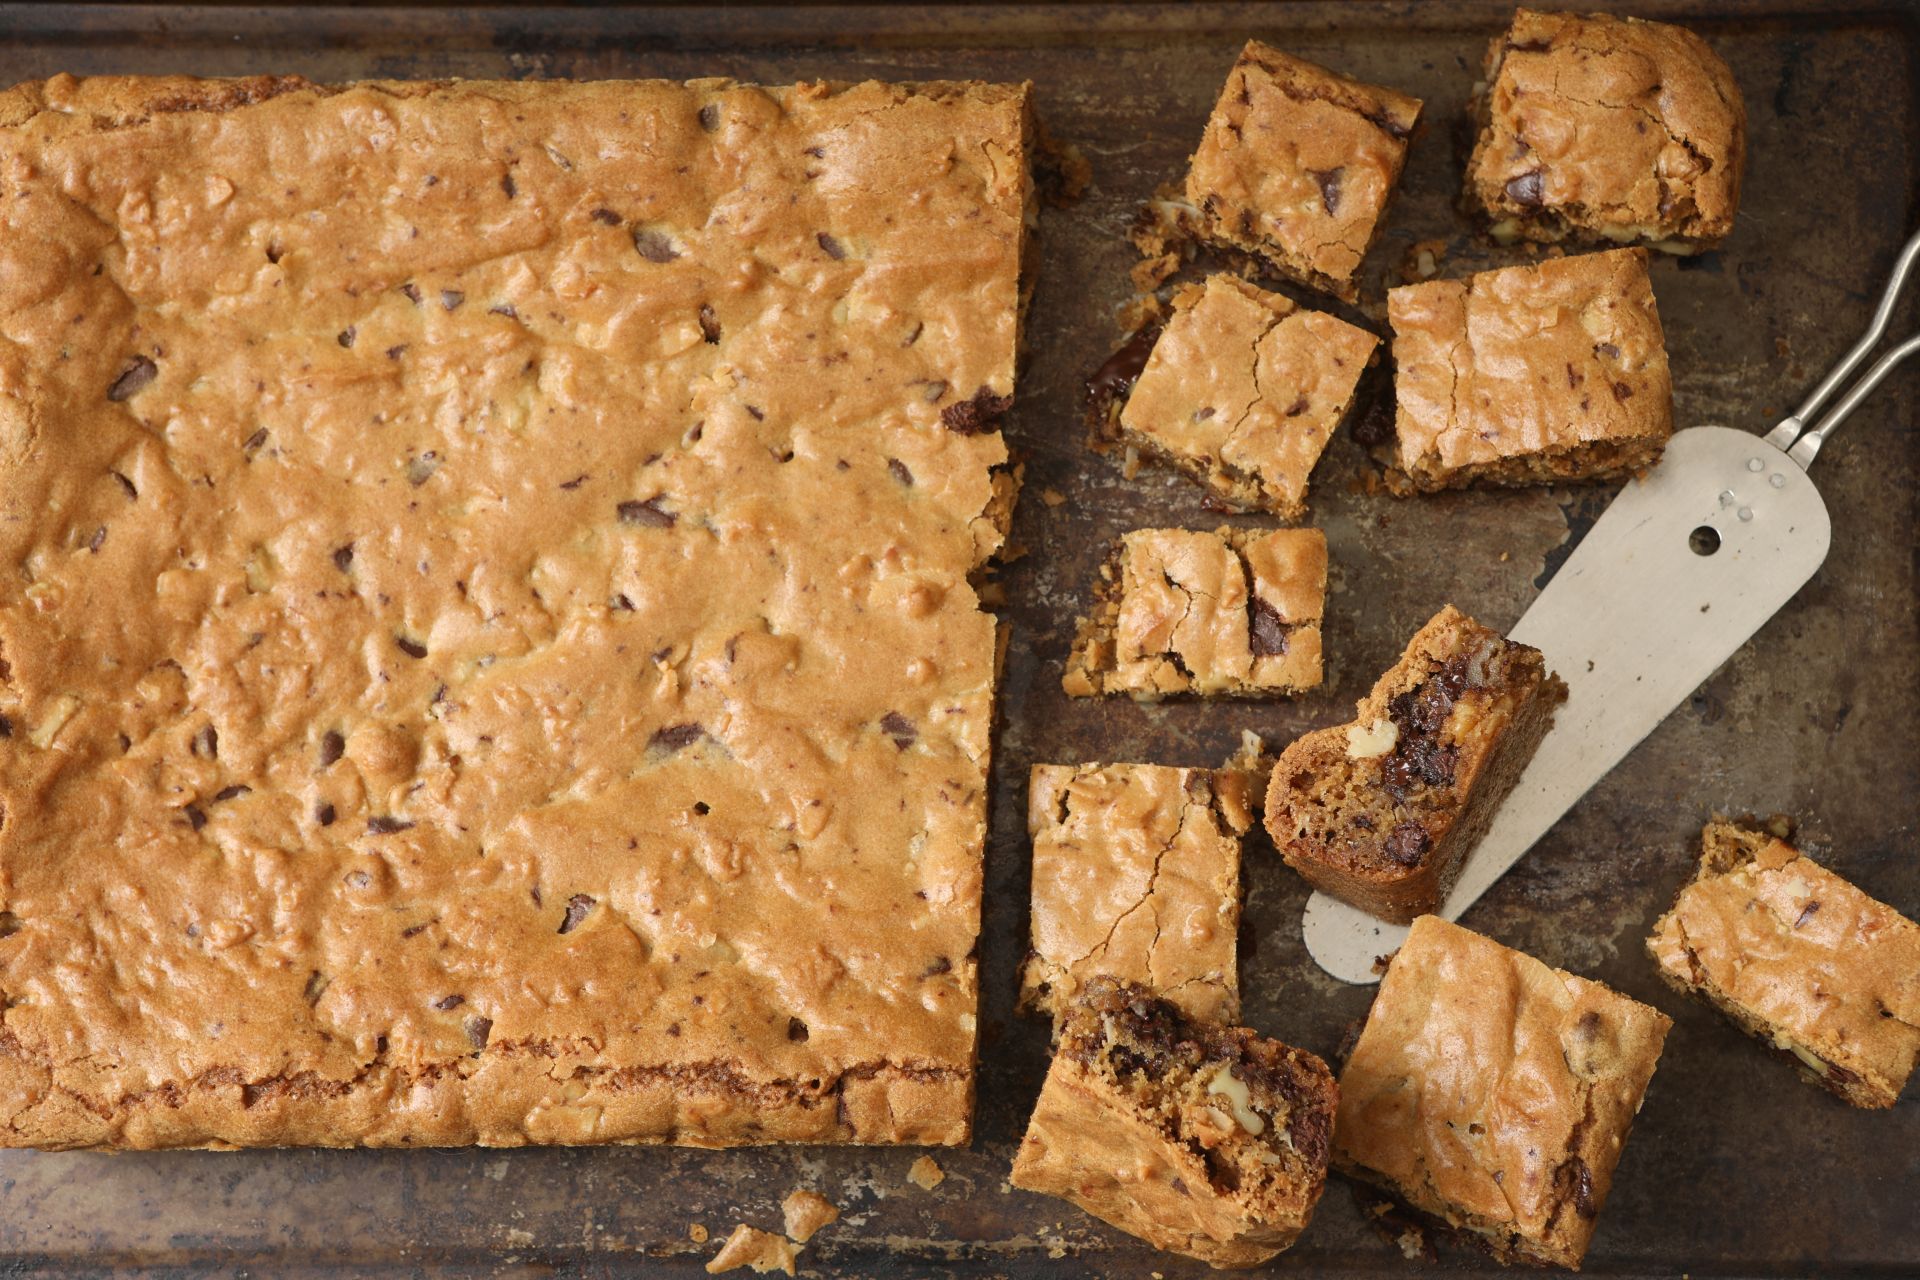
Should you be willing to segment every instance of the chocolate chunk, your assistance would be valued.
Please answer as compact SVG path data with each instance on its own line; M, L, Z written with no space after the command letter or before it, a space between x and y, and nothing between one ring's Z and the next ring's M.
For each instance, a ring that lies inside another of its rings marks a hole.
M106 397L112 402L124 402L153 382L157 376L157 367L151 359L138 355L131 358L109 387Z
M681 255L666 232L648 229L636 229L632 237L635 248L642 258L650 262L662 264L676 260Z
M1307 396L1301 395L1285 410L1284 417L1296 417L1307 412L1310 406Z
M971 398L948 406L941 411L941 422L948 429L962 435L978 434L995 428L999 416L1012 407L1013 397L997 395L989 387L981 386Z
M416 284L407 281L398 287L400 292L417 306L421 301L422 295Z
M407 344L397 344L388 348L385 353L387 359L397 361L400 357L407 349Z
M1608 359L1618 359L1621 354L1620 348L1611 343L1604 342L1595 345L1593 349L1596 355Z
M649 749L657 749L672 753L689 747L705 736L704 727L696 723L684 723L661 728L653 733L648 744Z
M350 326L337 335L338 346L349 349L353 347L357 336L356 327Z
M1387 836L1382 846L1385 854L1397 864L1410 867L1418 865L1431 847L1431 839L1424 826L1415 821L1409 820L1397 824Z
M445 310L451 312L464 303L465 295L463 291L451 289L442 289L440 296L442 305Z
M489 314L499 315L511 319L518 319L517 311L511 303L500 303L489 307Z
M317 804L314 813L316 823L322 827L330 826L336 819L337 815L335 807L331 802L322 801Z
M584 894L574 894L568 901L563 920L556 931L563 935L571 932L589 915L598 902L594 897Z
M806 1024L800 1019L796 1017L789 1017L787 1031L788 1040L794 1042L805 1042L809 1037L809 1030Z
M716 131L720 123L720 110L717 103L708 103L700 108L697 114L699 124L703 131L710 133Z
M199 807L190 804L184 807L184 813L191 829L197 832L205 827L207 820L206 815Z
M1395 407L1389 400L1383 397L1372 402L1364 413L1353 422L1352 433L1355 441L1365 448L1370 450L1389 444L1396 436Z
M923 972L923 977L932 977L942 975L952 971L952 965L949 958L941 956L931 963Z
M502 174L500 186L503 193L509 200L517 197L517 185L511 173Z
M1617 401L1624 402L1632 397L1633 391L1629 385L1623 382L1613 382L1612 387L1612 393Z
M342 757L344 750L344 738L339 732L331 730L322 735L319 751L319 764L322 769L330 766Z
M1337 214L1341 201L1344 166L1324 171L1308 171L1319 187L1325 212L1331 216Z
M11 738L13 734L13 727L10 718L0 714L0 739L4 739Z
M589 479L588 473L583 473L567 481L560 483L559 488L566 491L571 491L577 489Z
M226 787L215 793L212 799L212 803L222 803L239 797L251 792L252 788L244 784L234 784Z
M1819 910L1820 904L1817 900L1810 900L1803 908L1796 918L1794 928L1798 929L1804 926Z
M825 232L819 232L816 236L816 240L820 248L829 258L837 261L842 260L846 257L845 251L841 244L831 235Z
M1597 1215L1598 1209L1593 1197L1593 1183L1590 1169L1581 1157L1573 1156L1556 1169L1554 1176L1554 1189L1563 1201L1571 1202L1577 1213L1583 1218L1592 1219Z
M1508 198L1524 208L1539 208L1544 202L1541 170L1534 170L1510 179L1505 185L1504 189Z
M722 330L716 314L711 305L703 303L698 310L698 322L704 341L709 344L718 344L722 335Z
M1251 652L1255 657L1281 655L1288 651L1288 640L1284 617L1270 604L1255 593L1249 599L1249 640Z
M493 1023L491 1019L481 1016L467 1018L465 1029L468 1039L476 1052L484 1050L488 1044Z
M437 1010L446 1011L456 1008L465 1003L465 995L451 994L432 1001L432 1007Z
M888 459L888 470L896 481L905 486L913 486L914 480L911 471L904 463L897 459Z
M410 829L416 824L395 817L381 815L367 818L366 832L371 835L381 835L395 833Z
M910 747L917 739L917 730L913 723L897 711L891 711L881 718L880 726L885 733L892 738L897 748L903 751Z
M660 507L665 495L656 495L646 500L630 500L619 503L617 507L618 518L622 524L639 527L672 527L677 519L675 514Z
M404 635L395 635L396 646L407 656L417 659L425 658L428 652L427 646Z
M265 428L259 428L243 443L243 450L249 454L258 450L269 439L269 431Z
M341 572L346 572L352 563L354 555L353 544L349 543L336 548L332 553L332 561L336 569Z
M192 742L191 750L194 755L210 759L217 759L219 736L216 728L209 724L202 727L196 734Z
M619 226L622 220L619 214L608 208L600 207L592 211L590 216L593 220L609 226Z

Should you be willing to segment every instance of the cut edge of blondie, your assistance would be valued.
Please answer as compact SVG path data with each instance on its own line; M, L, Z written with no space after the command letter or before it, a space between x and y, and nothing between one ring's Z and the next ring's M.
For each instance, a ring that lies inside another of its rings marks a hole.
M1651 435L1624 439L1609 438L1555 446L1544 451L1448 468L1441 466L1435 453L1423 454L1411 470L1401 468L1392 456L1393 443L1373 449L1373 457L1385 464L1382 480L1390 493L1402 497L1480 486L1501 487L1597 483L1642 476L1661 460L1668 437Z

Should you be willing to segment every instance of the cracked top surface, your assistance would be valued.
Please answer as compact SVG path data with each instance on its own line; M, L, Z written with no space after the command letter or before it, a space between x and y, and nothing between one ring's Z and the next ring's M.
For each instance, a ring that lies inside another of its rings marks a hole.
M1700 866L1649 937L1649 951L1668 975L1687 987L1705 987L1825 1059L1871 1077L1877 1088L1897 1095L1920 1057L1920 927L1782 840L1720 821L1705 828Z
M1405 160L1408 143L1422 105L1418 98L1350 79L1256 41L1249 41L1230 73L1193 158L1186 182L1187 200L1204 213L1204 234L1264 257L1286 275L1351 300L1354 295L1353 278L1374 238Z
M1629 18L1520 10L1509 30L1488 48L1481 132L1468 167L1468 192L1496 222L1508 218L1528 238L1556 240L1570 230L1605 239L1671 241L1711 246L1730 232L1739 200L1745 149L1745 106L1738 86L1726 65L1699 36L1682 27Z
M0 1143L37 1145L966 1139L974 1052L975 964L994 633L966 579L1003 535L987 517L1005 449L989 418L1011 391L1028 191L1025 90L984 85L748 87L727 82L369 84L58 78L0 96Z
M1516 1236L1542 1259L1575 1266L1593 1231L1629 1128L1671 1022L1657 1010L1430 915L1419 918L1389 967L1360 1038L1341 1075L1333 1161L1386 1184L1419 1209L1497 1238Z
M1404 472L1439 474L1531 455L1560 453L1590 444L1663 442L1672 432L1672 396L1667 354L1644 249L1624 249L1554 259L1476 274L1464 280L1438 280L1391 289L1387 299L1396 368L1396 464Z
M1196 1017L1232 1021L1238 1018L1236 946L1241 839L1252 823L1249 780L1245 772L1129 764L1071 766L1036 765L1030 775L1028 828L1032 839L1031 953L1023 974L1023 1003L1057 1015L1088 977L1103 973L1143 986Z
M1374 335L1326 313L1300 309L1288 299L1225 273L1181 290L1173 299L1173 313L1122 409L1121 425L1203 473L1211 488L1232 500L1271 509L1291 519L1303 515L1309 475L1344 414L1379 341Z

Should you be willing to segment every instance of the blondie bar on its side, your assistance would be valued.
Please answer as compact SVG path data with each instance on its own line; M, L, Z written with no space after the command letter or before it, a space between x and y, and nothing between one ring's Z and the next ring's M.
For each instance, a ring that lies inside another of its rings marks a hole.
M1035 765L1030 775L1029 828L1032 838L1031 948L1022 973L1021 1007L1056 1015L1090 976L1105 973L1145 987L1195 1017L1232 1020L1239 1016L1236 947L1239 914L1241 839L1253 823L1249 776L1244 770L1167 767L1143 764Z
M1166 529L1137 530L1123 536L1113 558L1104 566L1092 610L1080 623L1062 686L1073 696L1124 693L1146 701L1173 695L1257 697L1290 693L1317 685L1322 677L1320 624L1326 592L1327 558L1325 536L1317 529L1244 530L1223 528L1212 532Z
M1664 337L1642 249L1631 249L1561 258L1477 274L1465 280L1436 280L1393 289L1387 295L1396 369L1395 439L1380 451L1388 465L1387 482L1396 492L1435 491L1475 484L1522 485L1599 480L1637 474L1656 463L1672 430L1672 394Z
M1507 32L1490 44L1473 106L1480 132L1467 169L1466 196L1498 240L1638 242L1680 254L1715 246L1731 231L1737 209L1744 165L1746 114L1740 88L1726 65L1700 37L1683 27L1601 14L1548 13L1520 9Z
M1360 1037L1342 1072L1333 1156L1335 1168L1396 1195L1417 1211L1479 1238L1499 1259L1577 1268L1594 1232L1628 1134L1671 1024L1666 1016L1601 984L1561 971L1432 915L1420 918L1389 966Z
M1920 1056L1920 926L1806 856L1780 835L1761 826L1721 819L1704 828L1700 864L1667 913L1657 923L1647 945L1667 984L1715 1006L1742 1028L1788 1056L1805 1077L1857 1107L1892 1108Z
M1052 1064L1011 1172L1013 1186L1061 1197L1155 1246L1226 1267L1256 1266L1289 1247L1304 1229L1322 1192L1337 1091L1331 1072L1317 1056L1243 1029L1187 1018L1177 1007L1134 986L1099 976L1067 1008Z
M1467 857L1544 736L1565 686L1546 669L1540 651L1509 640L1448 605L1414 636L1402 657L1357 706L1354 722L1305 734L1283 750L1273 770L1266 802L1266 826L1284 860L1316 887L1384 919L1403 923L1440 907Z
M1193 476L1221 498L1243 509L1266 509L1292 521L1304 517L1308 478L1335 430L1352 405L1361 376L1374 358L1378 338L1327 313L1301 309L1288 299L1225 273L1181 290L1173 299L1171 315L1109 434Z
M1353 80L1250 40L1230 73L1192 160L1186 182L1186 198L1198 211L1198 235L1208 242L1254 255L1283 276L1351 302L1357 295L1356 274L1383 224L1422 105L1415 97Z

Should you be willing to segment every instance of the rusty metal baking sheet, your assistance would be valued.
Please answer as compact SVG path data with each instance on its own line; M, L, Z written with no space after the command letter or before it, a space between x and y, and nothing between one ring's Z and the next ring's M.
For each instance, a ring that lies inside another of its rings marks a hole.
M0 82L71 73L300 73L319 80L443 76L1033 79L1044 124L1092 162L1094 184L1080 203L1043 214L1027 362L1007 431L1029 464L1013 540L1027 552L1002 573L1014 635L1001 702L982 955L983 1051L974 1147L933 1153L948 1175L933 1192L907 1181L917 1151L804 1148L751 1150L565 1149L125 1155L0 1153L0 1270L505 1273L525 1269L695 1275L736 1221L778 1229L780 1197L803 1184L824 1192L845 1214L801 1255L806 1274L1183 1276L1206 1269L1144 1248L1063 1203L1010 1190L1004 1177L1046 1064L1046 1029L1012 1013L1028 886L1023 792L1030 763L1103 759L1215 763L1252 727L1276 742L1338 719L1441 602L1508 626L1606 500L1604 491L1544 489L1399 501L1366 493L1361 450L1342 434L1317 473L1312 516L1329 534L1334 566L1324 687L1290 704L1141 706L1064 698L1058 671L1107 539L1138 524L1218 525L1195 486L1148 470L1132 481L1084 447L1077 388L1114 342L1133 256L1124 229L1144 196L1180 173L1240 42L1255 33L1311 60L1425 97L1429 112L1356 316L1381 330L1381 291L1417 240L1443 240L1447 275L1517 258L1475 243L1455 208L1464 106L1482 51L1511 8L1482 0L1377 5L481 8L0 6ZM1468 915L1469 926L1661 1007L1676 1021L1585 1266L1597 1275L1920 1275L1920 1095L1887 1112L1858 1112L1805 1085L1719 1016L1660 987L1640 941L1687 871L1697 830L1711 811L1792 811L1829 864L1911 915L1920 909L1919 378L1901 374L1827 447L1814 474L1835 517L1834 551L1819 576ZM1631 11L1691 24L1731 63L1750 108L1749 178L1736 232L1719 253L1653 265L1681 424L1771 425L1863 326L1894 247L1920 219L1920 9L1904 0L1646 0ZM1373 994L1326 978L1306 957L1297 925L1306 889L1258 838L1247 848L1242 987L1250 1025L1329 1056ZM1303 1239L1270 1269L1301 1274L1402 1275L1418 1270L1365 1224L1337 1178ZM1496 1269L1457 1248L1442 1255L1458 1270Z

